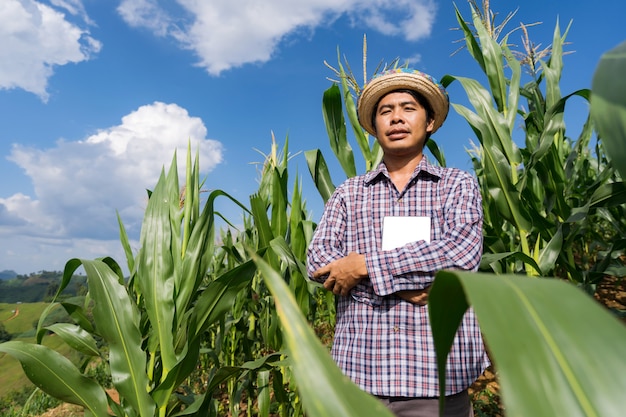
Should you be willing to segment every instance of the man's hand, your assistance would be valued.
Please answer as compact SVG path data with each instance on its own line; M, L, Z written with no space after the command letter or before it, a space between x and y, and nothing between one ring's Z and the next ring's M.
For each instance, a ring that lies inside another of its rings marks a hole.
M363 278L368 276L365 259L365 255L360 255L355 252L351 252L345 257L336 260L330 263L314 272L313 278L320 278L327 275L328 276L324 283L325 288L337 295L347 296L350 290Z
M430 290L430 286L421 290L405 290L396 292L395 294L407 301L420 306L426 305L428 300L428 291Z

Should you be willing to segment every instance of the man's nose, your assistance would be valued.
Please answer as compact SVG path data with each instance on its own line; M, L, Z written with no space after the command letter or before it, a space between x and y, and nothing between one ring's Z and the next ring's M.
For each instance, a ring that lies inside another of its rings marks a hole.
M398 110L395 110L392 112L391 123L397 123L402 122L404 121L403 117L402 112Z

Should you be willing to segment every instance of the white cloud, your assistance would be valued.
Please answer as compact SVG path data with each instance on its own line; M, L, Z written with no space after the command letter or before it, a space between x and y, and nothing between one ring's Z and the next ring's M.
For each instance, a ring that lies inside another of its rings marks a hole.
M437 8L434 0L270 0L261 2L254 0L211 0L175 0L183 11L173 9L170 1L166 10L163 0L122 0L118 12L129 25L149 29L157 36L169 36L177 40L185 47L193 50L199 59L198 65L204 67L210 74L217 75L223 71L249 63L268 61L276 51L280 43L287 36L301 29L311 30L322 25L328 25L342 15L348 15L355 24L362 24L371 29L392 36L399 36L412 41L429 36Z
M367 26L389 36L400 36L410 41L418 40L430 36L436 13L436 5L434 1L426 0L422 1L406 0L376 0L368 7L364 7L359 14Z
M52 5L65 10L72 15L80 17L84 22L88 24L93 25L94 23L87 14L83 4L82 5L82 0L49 0Z
M76 63L89 59L90 55L99 51L102 44L89 35L89 31L68 21L64 13L50 5L34 0L3 0L0 9L0 79L0 89L20 88L38 95L42 100L47 101L48 97L47 86L48 80L52 75L55 66ZM79 0L52 0L53 5L81 18L86 24L90 22Z
M189 115L187 111L177 105L157 102L141 107L122 118L121 124L102 130L82 141L60 141L51 149L38 149L14 145L9 159L19 165L33 181L35 197L18 194L0 200L0 252L5 259L26 238L38 248L52 242L50 250L65 253L64 245L89 253L97 250L94 246L112 246L119 236L116 217L118 211L131 237L137 236L147 200L146 190L154 186L163 167L167 169L176 149L181 178L184 176L185 160L188 143L199 150L200 166L205 173L211 170L223 159L221 143L206 138L207 131L201 119ZM111 255L105 251L97 256ZM38 256L34 250L29 256ZM1 238L4 234L12 239ZM84 242L77 246L76 240Z
M166 36L173 28L173 23L166 11L159 6L156 0L123 0L117 10L124 20L132 27L143 27L153 32L159 36Z

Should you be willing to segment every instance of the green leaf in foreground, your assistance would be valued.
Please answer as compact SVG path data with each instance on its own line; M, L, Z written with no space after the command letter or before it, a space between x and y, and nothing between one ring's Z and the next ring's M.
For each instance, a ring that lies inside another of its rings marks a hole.
M547 417L560 416L576 417L583 416L612 417L623 416L626 409L626 400L623 395L626 390L626 363L623 359L624 346L626 346L626 328L604 308L573 285L556 279L540 279L523 276L501 276L464 272L441 271L437 275L429 296L429 311L441 374L444 370L447 354L461 317L471 304L476 314L499 375L504 405L509 416Z
M18 341L11 341L0 344L0 351L8 354L19 360L26 375L34 384L50 395L63 401L83 406L95 416L108 416L107 409L107 399L104 390L94 381L86 377L64 356L46 346Z
M294 375L303 403L307 416L314 417L375 416L380 417L392 417L391 412L379 401L359 388L346 377L336 365L326 349L321 343L302 314L292 294L280 275L256 254L251 254L252 258L263 276L268 287L274 298L280 321L282 325L286 344L293 366Z
M595 71L592 85L591 114L600 134L607 154L622 177L626 178L626 139L626 79L624 75L626 68L626 41L603 55Z

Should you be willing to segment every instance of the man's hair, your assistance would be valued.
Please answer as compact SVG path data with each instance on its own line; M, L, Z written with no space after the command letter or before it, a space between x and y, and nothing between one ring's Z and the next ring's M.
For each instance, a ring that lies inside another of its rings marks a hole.
M374 109L371 115L371 123L373 127L377 130L376 121L375 121L378 108L380 101L387 95L393 93L408 93L425 109L428 121L434 120L434 113L432 107L427 99L420 93L414 90L410 89L397 89L387 93L380 98L374 107ZM427 135L427 141L430 136L430 132Z

